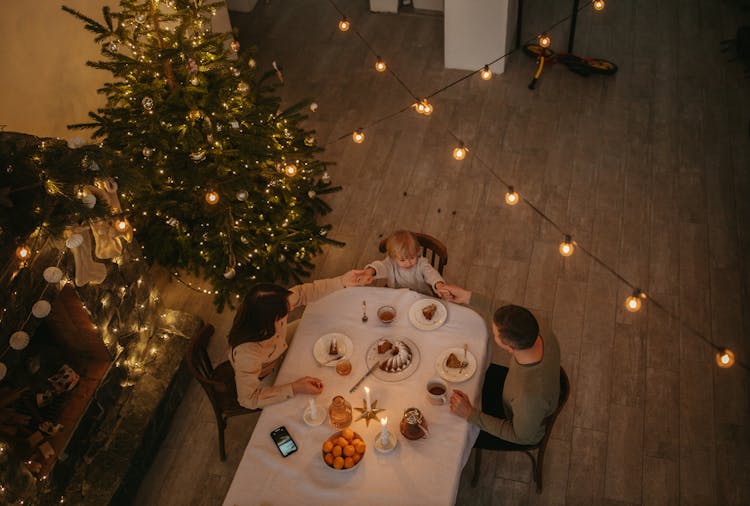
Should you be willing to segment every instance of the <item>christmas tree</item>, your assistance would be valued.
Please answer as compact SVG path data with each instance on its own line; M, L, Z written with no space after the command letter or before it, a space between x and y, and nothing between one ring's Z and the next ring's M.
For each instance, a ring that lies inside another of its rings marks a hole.
M340 189L332 186L323 162L314 158L318 151L313 133L301 128L303 102L282 110L272 84L272 71L257 79L251 52L242 52L231 34L211 32L211 18L223 4L195 0L121 0L119 13L104 6L102 23L66 7L62 8L82 20L102 46L102 60L87 65L111 72L115 79L98 90L108 98L105 106L90 114L93 122L71 126L75 128L92 128L121 183L123 204L147 259L173 269L185 269L212 282L217 306L221 309L232 293L241 294L256 281L297 281L313 267L311 260L325 243L340 244L326 236L330 226L318 224L318 217L331 209L319 196Z

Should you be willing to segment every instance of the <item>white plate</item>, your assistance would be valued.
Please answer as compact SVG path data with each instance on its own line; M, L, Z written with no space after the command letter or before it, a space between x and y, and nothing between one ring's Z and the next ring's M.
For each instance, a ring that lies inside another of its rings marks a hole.
M330 344L333 339L336 339L339 353L341 360L350 358L353 351L353 344L350 338L344 334L338 333L330 333L322 336L314 343L313 352L314 357L319 364L331 367L335 367L339 360L332 360L335 355L329 355Z
M412 361L406 369L398 372L388 372L383 370L378 367L373 371L372 375L381 380L391 382L400 381L409 377L416 371L420 361L420 353L419 349L415 343L409 339L404 337L386 337L390 342L402 341L411 349L412 355ZM381 339L377 339L367 350L366 359L368 370L374 366L378 362L388 357L388 354L379 354L377 351L377 344Z
M453 352L459 360L463 360L464 352L463 348L459 347L455 347L447 349L440 353L436 361L435 366L439 376L447 381L455 383L466 381L472 377L476 371L477 367L477 361L474 355L469 350L466 355L466 361L468 364L465 368L461 369L447 367L446 362L449 355Z
M443 303L436 299L431 299L430 298L417 300L409 309L409 321L417 328L423 330L433 330L442 326L445 322L447 318L447 309ZM435 304L437 309L431 320L427 320L421 310L431 304Z

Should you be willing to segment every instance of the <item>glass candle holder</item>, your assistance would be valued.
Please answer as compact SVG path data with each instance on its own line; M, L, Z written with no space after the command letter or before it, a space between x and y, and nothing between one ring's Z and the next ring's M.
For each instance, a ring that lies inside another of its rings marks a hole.
M329 408L329 418L332 428L341 429L348 427L352 421L352 408L350 403L341 396L335 396Z

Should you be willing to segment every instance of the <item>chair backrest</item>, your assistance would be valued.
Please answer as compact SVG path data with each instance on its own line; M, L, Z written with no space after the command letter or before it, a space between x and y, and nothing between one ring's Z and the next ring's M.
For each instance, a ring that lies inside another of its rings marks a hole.
M214 327L210 324L205 324L191 340L186 355L187 366L191 373L199 382L211 400L212 404L216 403L216 393L227 391L228 387L224 382L216 379L214 374L215 370L208 355L207 348L210 338L214 332Z
M415 236L421 248L421 255L428 259L431 265L442 275L445 266L448 260L448 254L446 246L439 240L427 234L416 232L412 232ZM386 237L379 242L379 250L382 254L386 252Z
M562 367L560 367L560 389L558 405L554 412L544 419L545 433L543 438L536 446L544 446L549 438L555 421L568 399L570 392L570 386L568 376Z

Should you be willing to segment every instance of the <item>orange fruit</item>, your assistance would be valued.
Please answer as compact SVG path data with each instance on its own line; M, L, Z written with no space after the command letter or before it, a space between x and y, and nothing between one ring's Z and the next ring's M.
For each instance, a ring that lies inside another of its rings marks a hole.
M355 452L355 447L351 445L348 445L343 448L343 455L346 457L351 457Z
M364 442L363 441L359 441L359 442L355 447L356 453L358 454L362 454L365 452L366 446Z
M344 459L344 468L348 469L354 466L356 464L355 463L352 457L348 457Z
M327 453L331 452L331 451L333 447L333 443L329 440L326 440L323 445L322 450Z
M346 439L347 441L351 441L354 437L354 433L350 428L346 428L342 430L342 437Z
M334 446L332 450L332 454L337 458L341 456L343 451L341 446Z
M324 459L327 465L332 466L334 461L334 457L332 453L326 453Z
M353 459L355 465L356 464L361 460L362 456L360 453L355 453L351 458Z
M333 463L333 467L336 469L341 469L345 466L344 465L345 462L343 458L339 456L334 459Z
M364 442L359 438L355 438L349 443L356 448L358 444Z
M339 437L335 442L336 445L343 447L349 444L349 441L343 437Z

